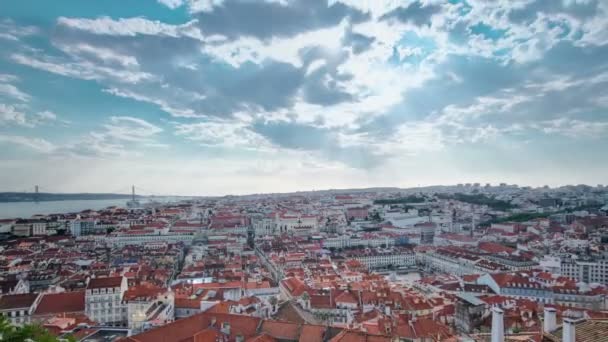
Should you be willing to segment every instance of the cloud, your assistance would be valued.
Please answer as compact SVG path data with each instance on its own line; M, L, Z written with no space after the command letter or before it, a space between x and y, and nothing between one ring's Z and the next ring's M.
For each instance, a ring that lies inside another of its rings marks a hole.
M160 3L170 8L171 9L175 9L182 6L184 3L184 1L182 0L156 0Z
M431 4L426 4L419 1L414 1L406 7L400 7L396 8L390 12L383 15L380 19L383 20L397 20L403 23L410 23L417 26L430 25L431 19L432 16L440 12L441 8L440 6Z
M118 140L141 142L148 141L150 138L163 131L163 129L144 120L139 118L124 116L111 116L108 123L103 126L106 130L105 135Z
M203 11L196 16L198 25L202 31L211 34L218 34L232 38L241 37L254 37L265 40L274 37L289 37L303 32L322 29L335 26L345 19L355 22L360 22L368 19L368 16L360 11L339 3L328 4L326 0L299 0L289 1L287 6L279 2L261 1L237 1L225 0L221 6L214 7L212 11Z
M30 101L31 97L30 95L22 91L14 85L10 83L14 83L20 80L18 77L14 75L4 74L0 74L0 96L4 96L22 102L26 102Z
M251 130L246 124L238 122L222 121L208 121L189 124L181 123L175 123L175 134L198 143L203 146L212 147L242 148L249 149L268 149L270 146L267 140L260 135Z
M57 115L54 113L50 111L44 111L36 113L36 115L40 120L47 121L53 121L57 120Z
M121 67L128 68L135 68L139 67L139 63L135 57L120 54L115 51L114 50L82 43L80 43L73 45L67 45L59 44L58 47L65 52L73 56L85 57L90 57L97 60L99 62L110 65L115 64Z
M152 79L153 75L144 72L127 70L122 70L99 65L87 60L80 60L76 62L71 62L54 57L46 56L39 58L16 53L11 55L11 58L14 62L34 68L64 76L88 80L100 80L109 79L123 83L137 83L146 80Z
M8 135L0 134L0 144L10 144L18 146L24 147L35 152L46 154L52 153L56 150L56 146L45 139L25 136L13 135Z
M586 121L575 119L562 118L549 121L545 121L539 124L533 125L534 128L538 129L547 134L557 134L576 139L605 138L608 133L608 121L601 122L597 121Z
M17 25L14 21L10 19L5 18L0 20L0 39L16 42L25 37L26 37L38 34L40 31L37 27L33 26L25 26Z
M111 116L98 130L92 131L64 144L57 147L54 154L61 157L68 156L78 158L100 158L104 159L113 158L138 157L142 155L142 150L155 149L168 149L170 145L158 142L158 136L163 130L163 129L145 120L139 118L127 116Z
M204 40L200 31L195 27L196 21L191 21L185 24L179 25L173 25L138 17L132 18L120 18L116 20L106 16L94 19L58 17L57 24L61 27L82 31L98 35L120 36L133 37L139 35L176 37L187 37L199 40Z
M0 126L14 124L22 126L31 126L27 119L26 115L17 108L13 106L0 103Z
M209 12L213 11L216 6L219 6L223 4L225 0L187 0L190 11L190 12L194 13L203 12Z
M15 99L22 102L28 102L31 98L31 96L23 92L15 86L11 84L0 83L0 96L4 96Z

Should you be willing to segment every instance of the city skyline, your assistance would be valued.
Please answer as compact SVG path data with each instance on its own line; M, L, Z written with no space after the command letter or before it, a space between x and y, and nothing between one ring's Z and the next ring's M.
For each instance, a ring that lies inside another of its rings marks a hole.
M157 193L181 195L225 195L394 186L403 188L441 184L504 182L525 185L606 184L608 130L608 3L600 1L375 1L332 0L280 1L183 0L82 2L74 1L35 2L27 0L3 4L0 26L0 191L21 191L37 184L56 192L106 192L136 184Z

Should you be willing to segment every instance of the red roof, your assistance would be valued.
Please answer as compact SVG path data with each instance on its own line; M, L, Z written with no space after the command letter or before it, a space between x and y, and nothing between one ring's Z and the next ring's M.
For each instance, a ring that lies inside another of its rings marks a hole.
M280 339L290 340L294 340L298 339L299 325L295 323L286 322L270 321L264 321L261 328L261 331L266 333L275 338Z
M122 283L122 276L117 276L119 277L113 277L95 278L91 278L89 282L87 287L88 289L109 288L120 287Z
M237 335L241 335L246 339L254 337L261 320L260 318L246 316L214 313L201 313L168 324L122 340L123 341L154 342L177 342L186 340L193 337L200 332L208 328L220 329L224 323L228 323L230 327L230 335L232 341Z
M515 251L513 248L505 246L501 244L492 242L481 242L477 245L479 249L485 252L492 253L505 253L510 254L514 252Z
M74 291L76 292L54 293L44 294L33 315L39 315L63 313L83 312L85 308L85 291Z
M29 293L25 294L5 295L0 298L0 310L7 310L27 308L31 307L34 302L39 294Z

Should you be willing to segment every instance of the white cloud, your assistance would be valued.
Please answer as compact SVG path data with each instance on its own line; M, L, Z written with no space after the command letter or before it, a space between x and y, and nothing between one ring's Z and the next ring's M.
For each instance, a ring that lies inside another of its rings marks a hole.
M51 153L56 150L56 146L48 141L44 139L40 138L12 135L6 135L0 134L0 144L11 144L19 146L25 147L36 152L43 153Z
M138 101L143 102L154 104L169 114L174 117L193 118L198 118L205 117L205 115L197 114L194 110L177 105L170 104L166 101L157 97L153 98L153 97L141 94L125 89L110 88L102 90L105 92L119 97L128 98Z
M115 20L106 16L94 19L58 17L58 25L99 35L125 36L134 37L139 35L163 36L176 38L181 37L186 37L201 41L207 40L196 26L196 20L180 25L175 25L167 24L162 22L138 17L130 18L122 18Z
M107 130L103 134L115 139L120 140L138 142L145 142L155 135L163 131L163 129L144 120L139 118L124 116L112 116L109 123L102 126Z
M17 100L23 102L28 102L31 98L31 96L25 93L15 86L11 84L0 83L0 96L6 96Z
M17 76L8 74L0 74L0 82L7 83L11 83L19 80L19 78Z
M13 106L0 103L0 125L5 125L14 124L24 126L31 126L31 123L28 122L26 115L21 111Z
M214 8L223 4L224 0L187 0L189 6L190 12L194 13L203 12L211 12Z
M269 142L262 136L249 129L246 124L240 122L217 120L190 124L180 123L175 123L175 134L184 137L189 140L197 142L204 146L219 147L240 148L261 150L270 148Z
M184 3L184 1L182 0L156 0L160 3L170 8L171 9L175 9L182 6Z
M39 58L16 53L10 56L14 62L34 68L57 74L64 76L88 80L99 80L110 79L122 83L129 83L133 84L148 80L152 80L154 76L148 73L134 70L117 69L99 65L87 60L80 60L76 62L67 61L62 59L47 56Z
M76 56L93 57L107 63L114 63L126 68L136 68L140 66L137 60L134 56L129 56L117 53L117 52L111 49L101 47L97 47L89 44L80 43L75 45L61 44L56 44L60 49L71 55Z
M12 41L19 41L21 38L34 35L39 33L39 28L32 26L22 26L18 25L10 19L2 19L0 22L0 39Z
M546 121L531 126L536 128L547 134L558 134L573 138L585 139L586 138L597 138L606 137L608 133L608 122L594 121L585 121L576 119L562 118Z
M340 52L342 39L344 35L348 23L344 21L339 25L324 29L302 33L292 37L286 38L273 38L267 41L263 41L253 37L241 37L235 40L219 44L211 44L202 46L201 51L210 55L221 61L237 67L246 62L251 62L259 64L268 59L289 63L297 67L302 67L301 53L303 48L316 46L324 48L328 53L333 54Z
M50 111L44 111L36 113L36 115L40 120L47 121L53 121L57 120L57 115L54 113Z
M356 8L362 11L371 13L374 18L378 18L401 6L407 7L410 3L414 2L411 0L328 0L328 7L336 3L342 3L351 7Z

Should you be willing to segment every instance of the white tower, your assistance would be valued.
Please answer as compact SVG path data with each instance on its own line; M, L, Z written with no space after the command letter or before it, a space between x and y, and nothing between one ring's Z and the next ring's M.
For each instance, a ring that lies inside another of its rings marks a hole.
M546 333L551 333L557 329L556 313L556 309L552 307L545 307L544 310L544 314L543 331Z
M497 307L492 307L492 317L491 338L491 342L505 342L504 335L504 314L503 310Z
M562 342L575 342L575 320L574 320L570 318L564 318L563 321Z

